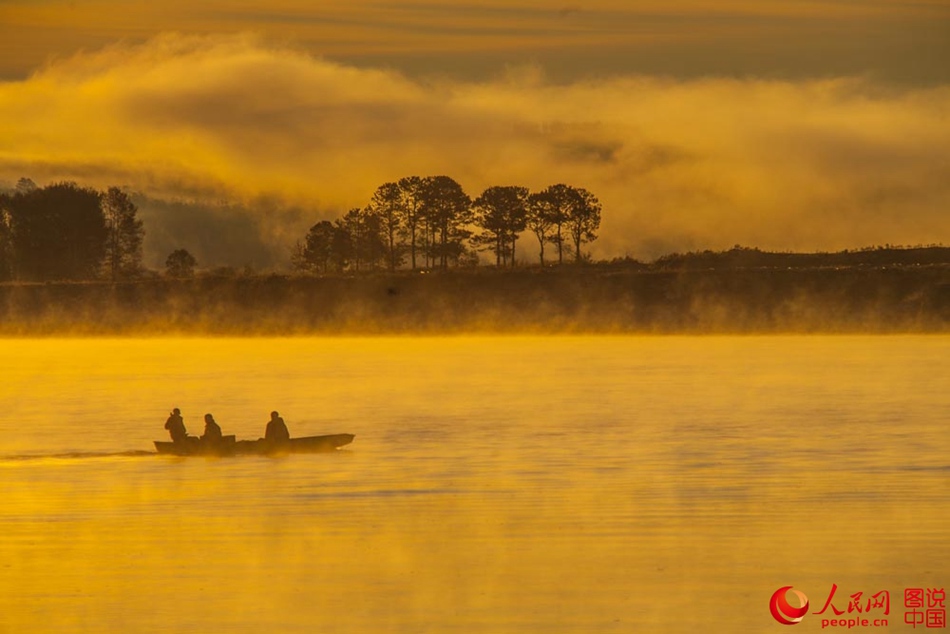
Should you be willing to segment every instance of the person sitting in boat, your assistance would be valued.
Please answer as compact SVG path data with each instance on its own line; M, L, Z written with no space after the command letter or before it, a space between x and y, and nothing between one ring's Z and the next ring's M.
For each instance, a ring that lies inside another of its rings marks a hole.
M279 415L277 411L272 411L270 421L266 424L265 440L273 442L285 442L289 441L290 437L288 429L284 421Z
M175 407L172 411L165 424L165 429L169 431L172 441L177 443L186 441L188 437L186 429L179 408Z
M222 432L220 426L215 421L212 415L209 413L204 416L205 426L204 432L200 438L203 442L218 442L222 440Z

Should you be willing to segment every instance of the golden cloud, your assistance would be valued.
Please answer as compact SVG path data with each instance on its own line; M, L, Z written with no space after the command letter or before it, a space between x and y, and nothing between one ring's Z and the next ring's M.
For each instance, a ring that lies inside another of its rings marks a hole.
M139 45L117 45L52 64L25 80L0 83L0 180L29 176L40 182L69 178L100 187L116 183L157 197L231 201L248 207L261 198L288 207L340 211L365 204L378 184L410 174L450 174L473 195L494 184L520 184L536 189L563 181L592 190L605 203L601 238L591 249L597 257L628 254L647 258L674 249L727 247L739 243L769 248L834 249L886 242L912 245L950 239L950 119L950 86L897 90L854 78L799 82L725 79L679 80L640 76L552 85L534 68L518 68L491 82L412 80L394 71L349 67L250 36L190 36L166 34ZM318 218L300 218L303 228Z

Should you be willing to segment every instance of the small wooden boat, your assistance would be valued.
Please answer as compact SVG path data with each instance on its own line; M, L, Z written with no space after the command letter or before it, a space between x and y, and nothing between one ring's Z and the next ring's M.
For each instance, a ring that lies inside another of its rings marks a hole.
M205 455L218 456L241 455L270 455L292 453L311 453L330 452L351 443L355 436L351 434L332 434L328 435L291 438L285 442L275 442L262 439L237 441L234 435L223 436L220 441L212 442L203 441L195 437L190 437L186 442L154 441L157 453L184 456Z

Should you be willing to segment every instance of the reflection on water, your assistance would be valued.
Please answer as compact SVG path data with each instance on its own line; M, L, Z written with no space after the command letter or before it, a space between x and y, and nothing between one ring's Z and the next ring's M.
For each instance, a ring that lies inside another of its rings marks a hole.
M950 579L947 413L950 401L950 337L903 337L568 338L3 340L6 363L0 375L0 483L0 632L102 632L485 632L778 631L767 610L772 591L790 583L822 604L833 582L846 594L892 591L892 632L904 630L899 594L906 587L945 587ZM178 458L152 455L151 440L164 439L163 421L172 406L180 407L193 434L206 411L238 438L259 438L272 408L280 410L293 435L355 432L356 442L336 454L218 458ZM815 620L798 627L817 632Z

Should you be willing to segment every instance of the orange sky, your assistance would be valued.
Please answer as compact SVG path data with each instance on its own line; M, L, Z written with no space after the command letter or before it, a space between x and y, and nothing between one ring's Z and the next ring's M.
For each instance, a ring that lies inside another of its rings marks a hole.
M141 43L160 33L207 34L254 32L309 52L352 63L379 65L416 73L432 71L460 76L490 73L506 63L540 63L554 74L570 77L623 73L661 73L678 75L754 73L781 76L875 73L892 80L943 81L950 77L945 60L950 52L950 6L942 0L723 0L597 0L580 3L552 3L546 0L480 0L460 2L353 0L344 3L295 0L224 0L146 2L125 0L1 0L0 5L0 77L19 78L50 61L118 41Z
M450 173L474 196L489 185L516 183L538 189L558 180L589 188L604 201L604 222L594 255L650 257L673 249L729 247L738 242L767 248L836 249L879 243L925 243L950 241L950 121L950 4L924 1L726 2L600 2L554 5L536 0L458 3L351 1L342 6L293 0L208 2L0 1L0 186L27 175L41 184L64 177L100 187L116 184L162 199L229 202L254 215L269 244L280 248L317 220L366 203L377 184L409 174Z

